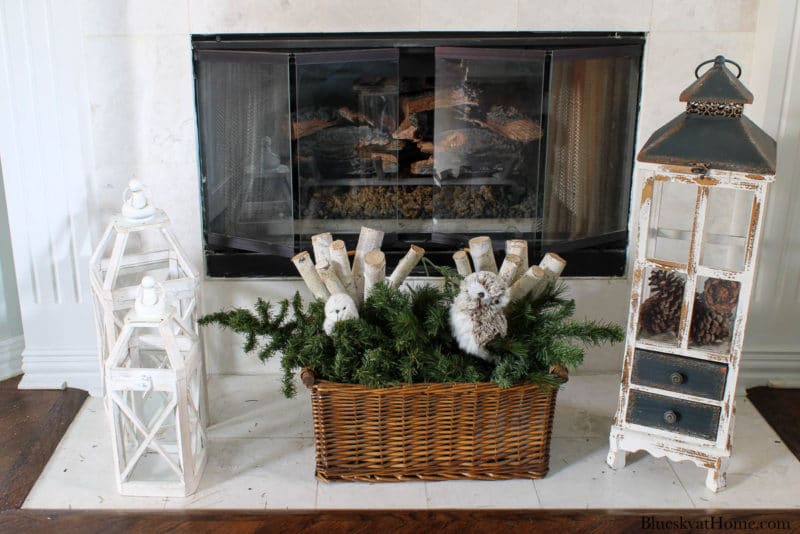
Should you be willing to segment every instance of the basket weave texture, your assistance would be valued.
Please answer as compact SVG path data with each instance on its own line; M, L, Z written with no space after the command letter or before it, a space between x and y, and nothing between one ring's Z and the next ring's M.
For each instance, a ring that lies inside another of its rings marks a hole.
M523 478L542 478L548 472L550 443L557 390L531 385L521 385L503 389L492 383L412 384L386 388L370 388L365 386L312 380L310 385L316 450L316 476L323 481L343 480L376 482L383 481L467 479L480 480Z

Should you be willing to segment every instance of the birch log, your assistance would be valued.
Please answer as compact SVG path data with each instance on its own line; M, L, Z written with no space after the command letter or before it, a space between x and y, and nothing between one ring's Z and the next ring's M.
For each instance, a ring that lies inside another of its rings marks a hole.
M544 270L549 281L554 281L559 278L566 265L566 261L556 253L547 253L540 262L539 266Z
M529 269L528 250L528 244L527 240L517 239L506 241L506 255L512 254L517 256L522 260L519 269L518 269L512 282L515 281L523 275Z
M479 236L469 240L470 253L474 265L475 271L489 271L494 273L498 273L498 270L493 251L491 238L487 236Z
M330 294L321 279L315 268L310 255L307 251L303 251L294 256L291 261L295 266L309 289L316 299L327 300Z
M472 270L469 258L465 250L461 250L453 253L453 260L455 264L458 274L465 277L472 273Z
M506 254L505 258L499 270L499 277L505 281L510 287L517 278L517 275L520 271L522 261L520 257L515 254Z
M330 260L330 250L329 248L333 240L331 233L327 232L314 235L311 236L311 241L314 254L314 259L317 265L318 266L323 259Z
M338 294L347 294L346 288L337 275L333 266L330 262L322 258L317 264L316 269L319 276L325 285L325 286L331 295Z
M379 250L372 250L365 255L364 262L364 300L367 299L373 287L379 283L385 281L385 270L386 266L384 253Z
M547 283L545 270L538 266L531 266L526 272L511 285L509 292L509 298L513 301L521 298L527 295L533 291L539 291Z
M336 274L347 292L355 302L359 301L357 296L346 246L343 240L334 240L329 247L330 257L330 261Z
M404 281L425 254L425 250L419 246L411 245L408 252L400 261L389 278L388 284L392 287L400 287Z
M364 291L364 263L365 257L370 251L379 250L382 244L384 233L381 231L372 229L365 227L361 227L360 233L352 266L352 275L359 304L363 301Z

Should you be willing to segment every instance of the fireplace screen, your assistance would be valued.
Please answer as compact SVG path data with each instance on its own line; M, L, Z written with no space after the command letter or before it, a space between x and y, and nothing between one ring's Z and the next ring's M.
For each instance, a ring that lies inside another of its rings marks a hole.
M624 269L642 38L612 46L556 47L526 45L524 38L500 45L487 38L473 44L469 39L369 39L325 47L325 40L223 42L197 38L195 59L203 189L204 226L208 274L212 276L264 276L293 274L286 258L307 247L312 234L329 231L353 247L362 224L386 231L384 246L390 264L406 251L410 242L422 245L441 264L475 235L490 235L499 247L507 238L528 239L532 257L550 249L567 257L572 274L621 275Z

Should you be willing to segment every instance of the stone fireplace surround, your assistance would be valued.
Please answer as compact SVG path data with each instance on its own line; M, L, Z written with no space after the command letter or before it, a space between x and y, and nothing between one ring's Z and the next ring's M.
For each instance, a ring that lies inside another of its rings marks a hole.
M117 209L129 178L143 179L174 221L175 232L197 266L203 262L197 156L198 152L190 38L192 34L396 31L646 31L641 106L636 150L654 129L683 110L676 97L689 82L695 65L722 52L743 66L743 81L757 97L745 113L782 142L793 139L797 128L779 127L781 118L800 105L794 71L786 68L799 40L791 31L796 16L794 2L746 0L491 0L385 0L289 1L141 0L0 0L0 63L0 121L13 126L0 133L0 146L25 336L22 387L79 387L98 393L99 378L86 267L88 257L110 215ZM800 377L790 325L797 295L798 263L790 251L797 238L788 233L800 215L788 207L797 168L785 155L768 211L758 293L752 305L746 358L753 362L750 383L790 372ZM201 311L250 304L256 294L272 300L290 296L303 285L293 279L249 280L205 279L202 285ZM572 279L569 284L578 303L578 316L625 322L629 279ZM212 374L251 374L277 370L277 361L265 365L241 355L237 338L215 330L205 335L206 355ZM620 347L591 351L581 372L615 371L620 366Z

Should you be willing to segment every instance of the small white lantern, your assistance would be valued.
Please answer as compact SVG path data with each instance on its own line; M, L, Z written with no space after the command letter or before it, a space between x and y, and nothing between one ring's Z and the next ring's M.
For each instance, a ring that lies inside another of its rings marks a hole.
M106 404L113 437L114 466L120 494L135 496L188 496L196 490L207 459L207 439L199 408L204 404L205 384L199 338L191 325L178 316L175 299L154 278L146 276L138 288L133 309L125 316L121 330L105 364Z
M144 275L152 276L163 285L166 291L175 296L179 315L185 323L194 325L199 276L171 231L169 218L163 211L153 206L146 188L137 180L132 180L125 192L121 212L112 218L90 260L89 267L94 304L100 361L102 367L121 330L125 313L132 307L139 282Z

